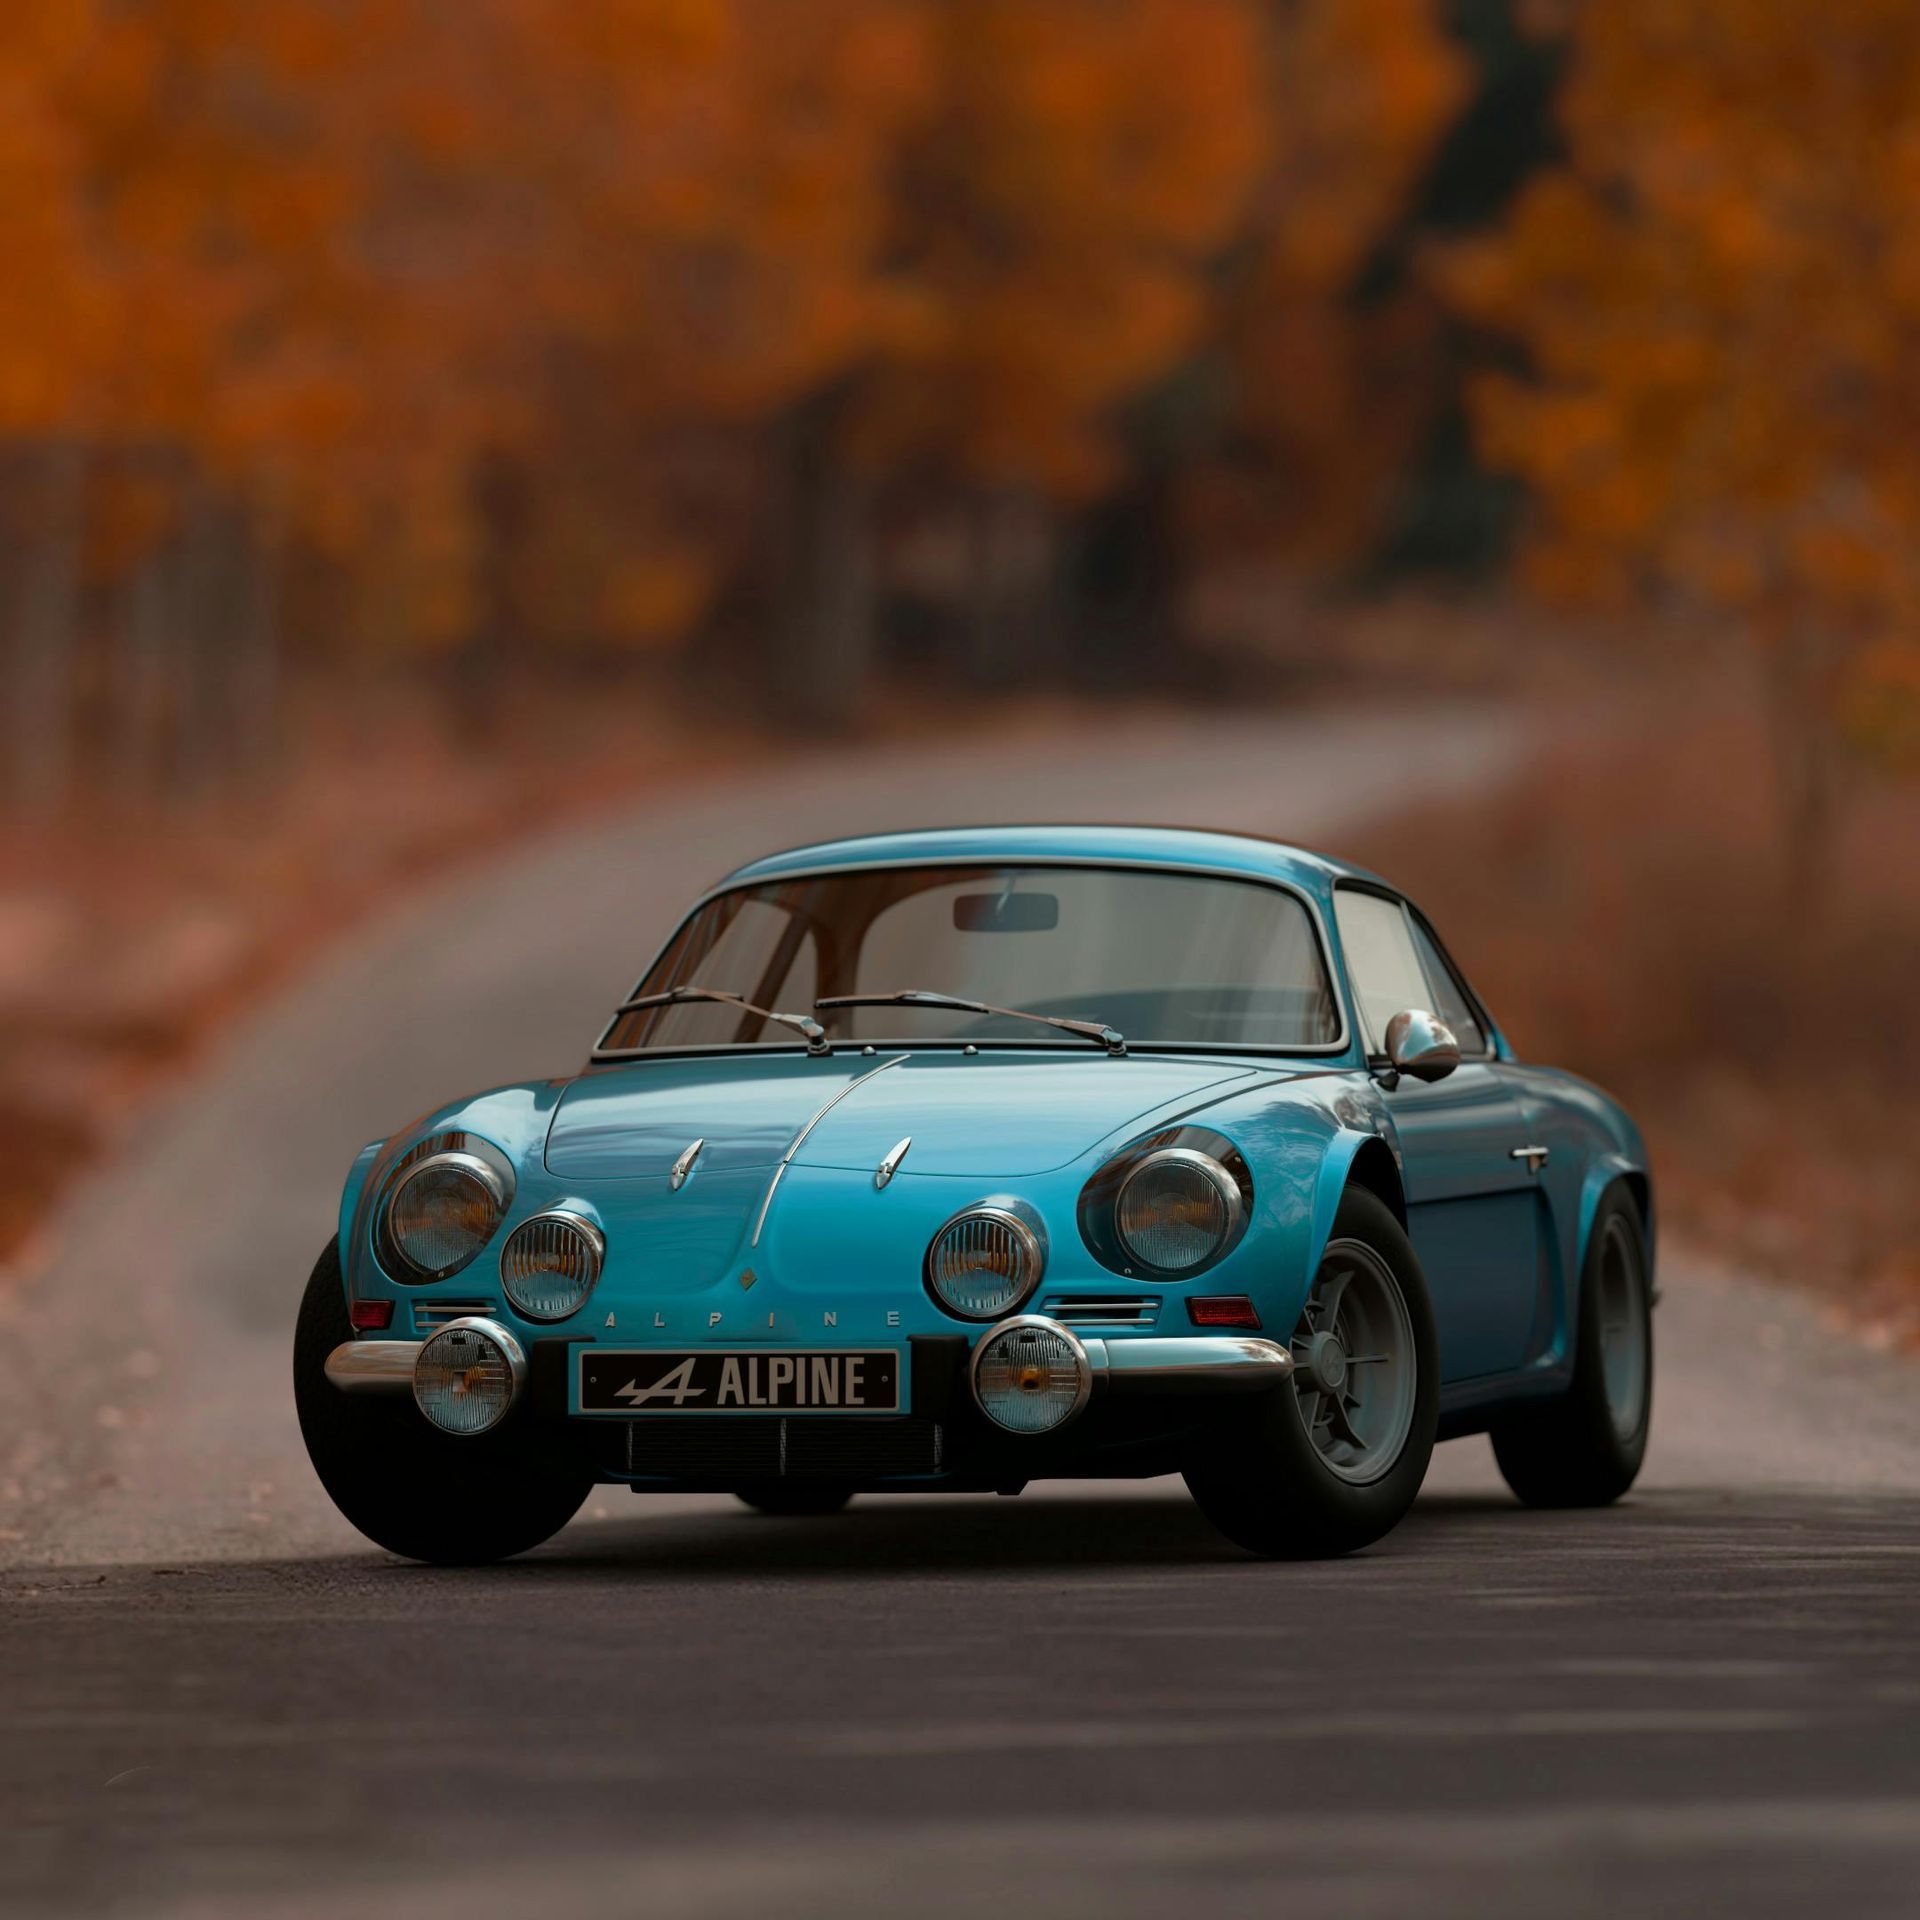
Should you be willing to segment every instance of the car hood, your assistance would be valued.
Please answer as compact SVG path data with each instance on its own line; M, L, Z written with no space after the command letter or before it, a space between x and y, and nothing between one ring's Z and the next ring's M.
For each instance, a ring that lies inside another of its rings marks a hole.
M547 1171L575 1182L663 1177L691 1142L702 1139L701 1176L777 1164L805 1129L795 1164L872 1170L903 1139L912 1139L901 1174L1007 1178L1055 1170L1134 1123L1248 1076L1252 1069L1217 1060L1009 1050L882 1052L875 1054L663 1057L590 1072L572 1084L562 1097L546 1140Z

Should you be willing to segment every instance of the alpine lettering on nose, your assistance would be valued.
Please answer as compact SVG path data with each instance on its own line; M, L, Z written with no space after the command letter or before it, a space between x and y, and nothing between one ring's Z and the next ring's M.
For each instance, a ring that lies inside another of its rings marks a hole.
M722 1355L718 1380L711 1390L714 1407L841 1406L860 1403L865 1393L865 1355ZM637 1377L615 1391L615 1397L636 1406L667 1402L676 1407L707 1399L710 1389L696 1383L697 1355L688 1355L656 1381L643 1386Z

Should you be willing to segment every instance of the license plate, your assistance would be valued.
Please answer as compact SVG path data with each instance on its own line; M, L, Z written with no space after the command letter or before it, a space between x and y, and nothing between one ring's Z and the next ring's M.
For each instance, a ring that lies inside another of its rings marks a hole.
M890 1413L899 1411L899 1355L895 1350L797 1351L789 1349L615 1350L591 1346L578 1349L579 1411L592 1414Z

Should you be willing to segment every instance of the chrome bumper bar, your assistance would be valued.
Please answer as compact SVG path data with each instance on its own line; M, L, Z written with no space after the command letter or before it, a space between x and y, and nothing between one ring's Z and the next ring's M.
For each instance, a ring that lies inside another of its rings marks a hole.
M1172 1336L1117 1340L1081 1337L1096 1387L1109 1392L1253 1392L1285 1384L1291 1377L1295 1363L1287 1347L1257 1336Z
M1257 1336L1161 1336L1119 1340L1073 1336L1085 1353L1095 1386L1111 1392L1172 1393L1254 1392L1287 1383L1295 1362L1286 1347ZM424 1340L369 1339L343 1342L329 1353L323 1367L327 1378L338 1389L347 1393L410 1392L415 1364Z
M407 1393L411 1390L415 1363L425 1341L374 1339L365 1341L351 1340L340 1344L329 1353L323 1366L327 1379L339 1390L350 1393L381 1392Z

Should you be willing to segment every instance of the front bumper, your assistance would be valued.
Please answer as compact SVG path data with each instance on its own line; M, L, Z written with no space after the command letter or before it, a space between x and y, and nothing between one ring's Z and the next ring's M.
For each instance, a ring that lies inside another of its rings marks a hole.
M1205 1394L1263 1391L1288 1382L1294 1368L1289 1349L1271 1340L1239 1335L1152 1336L1118 1339L1068 1335L1084 1353L1096 1393ZM339 1390L350 1393L410 1393L415 1364L426 1340L363 1339L344 1342L331 1351L324 1364L327 1379ZM494 1324L478 1319L471 1324L485 1331ZM983 1341L999 1329L983 1328Z

